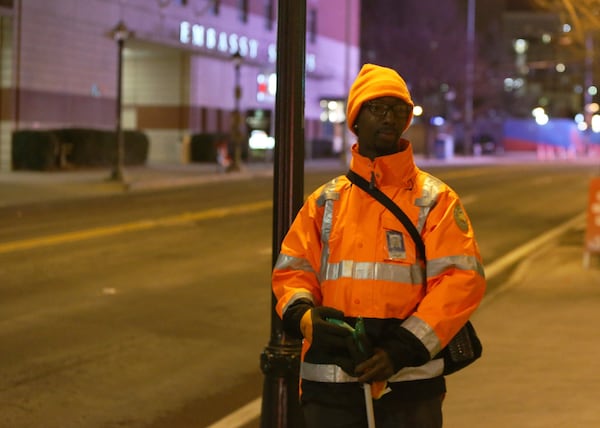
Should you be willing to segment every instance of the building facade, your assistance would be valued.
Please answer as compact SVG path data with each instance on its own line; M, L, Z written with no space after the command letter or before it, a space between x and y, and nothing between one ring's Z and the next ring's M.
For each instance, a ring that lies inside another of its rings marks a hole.
M188 135L200 133L229 134L233 110L273 113L276 82L277 0L0 0L0 97L0 169L11 169L11 135L14 130L75 127L115 129L117 111L121 111L122 129L142 130L150 139L149 163L176 163L182 161L182 145ZM359 66L359 0L307 0L306 70L305 93L305 133L308 157L315 150L315 142L337 142L343 129L343 106L334 102L343 100ZM123 49L120 57L115 30L120 22L125 26ZM236 73L235 57L242 58ZM122 88L119 98L118 81Z

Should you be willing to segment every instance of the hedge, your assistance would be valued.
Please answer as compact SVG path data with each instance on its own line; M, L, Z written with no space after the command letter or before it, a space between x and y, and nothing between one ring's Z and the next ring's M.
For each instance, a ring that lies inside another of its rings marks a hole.
M115 131L79 128L68 128L66 129L44 130L23 130L15 131L12 136L12 169L17 170L55 170L67 167L108 166L113 165L116 154L117 137ZM149 141L146 135L140 131L123 131L124 145L124 165L142 165L146 163L148 155Z

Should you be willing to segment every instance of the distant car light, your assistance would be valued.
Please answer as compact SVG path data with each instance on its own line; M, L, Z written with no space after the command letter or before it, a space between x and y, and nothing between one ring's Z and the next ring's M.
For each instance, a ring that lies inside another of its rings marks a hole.
M249 140L249 145L250 149L257 150L269 150L274 148L275 142L274 138L269 136L265 131L259 130L252 130Z

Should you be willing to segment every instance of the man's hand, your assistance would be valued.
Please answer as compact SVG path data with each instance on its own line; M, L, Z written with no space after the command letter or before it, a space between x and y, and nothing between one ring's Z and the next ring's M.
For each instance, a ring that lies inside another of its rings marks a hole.
M358 381L362 383L366 383L374 381L385 381L395 373L393 363L388 353L380 348L375 348L373 356L365 361L356 366L355 371L356 375L358 375Z
M300 329L304 338L314 347L325 350L332 350L346 348L346 338L352 335L352 331L346 328L328 321L327 318L343 320L344 316L343 312L331 307L315 307L305 312L300 321Z

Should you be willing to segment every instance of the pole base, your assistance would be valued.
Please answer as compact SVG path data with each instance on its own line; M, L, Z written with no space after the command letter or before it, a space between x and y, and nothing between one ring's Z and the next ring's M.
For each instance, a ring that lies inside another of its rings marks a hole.
M108 181L125 184L127 184L127 181L125 173L123 169L119 168L114 168L111 172L109 178L108 176Z
M261 428L305 428L299 401L299 388L300 354L301 346L289 345L268 346L261 355L261 368L265 376L264 382L261 415Z
M241 172L243 169L241 165L234 162L233 162L226 168L226 172Z

